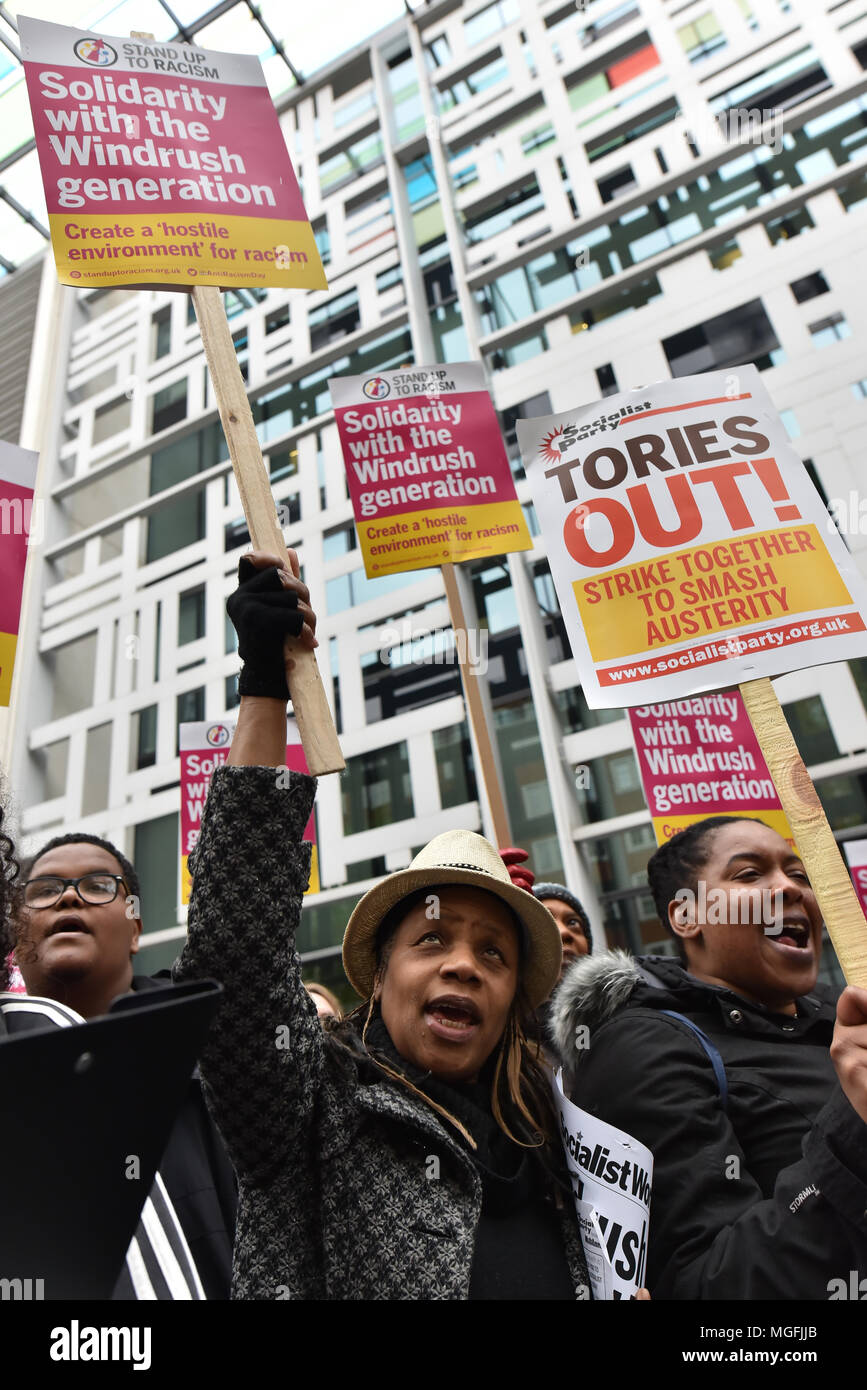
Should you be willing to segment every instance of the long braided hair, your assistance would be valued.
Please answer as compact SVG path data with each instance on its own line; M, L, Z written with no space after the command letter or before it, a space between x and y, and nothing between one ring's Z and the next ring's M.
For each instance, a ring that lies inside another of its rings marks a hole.
M0 990L7 990L9 981L7 959L15 944L15 923L19 906L20 888L17 882L20 870L12 838L2 829L6 813L0 804Z

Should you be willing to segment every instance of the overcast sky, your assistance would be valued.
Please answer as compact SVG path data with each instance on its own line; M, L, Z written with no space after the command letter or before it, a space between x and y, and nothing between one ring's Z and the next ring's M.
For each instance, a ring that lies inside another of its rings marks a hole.
M307 3L262 4L263 18L285 43L289 57L302 72L313 72L406 12L402 0L311 0ZM129 23L129 15L136 7L121 0L19 0L7 0L5 8L14 15L21 13L32 17L70 25L78 24L109 34L125 34L132 28L152 28L144 17L151 4L141 6L143 24ZM167 0L170 8L184 23L208 10L210 0ZM256 51L258 44L254 35L259 28L250 22L251 51ZM210 46L219 50L222 45L213 42ZM410 0L414 7L423 0Z

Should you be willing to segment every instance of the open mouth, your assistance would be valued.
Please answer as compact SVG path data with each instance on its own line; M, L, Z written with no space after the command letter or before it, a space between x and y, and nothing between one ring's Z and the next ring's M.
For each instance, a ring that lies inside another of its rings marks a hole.
M92 934L80 917L72 916L64 916L56 921L46 933L46 937L52 937L59 934Z
M433 1001L424 1008L425 1019L431 1029L436 1035L453 1040L461 1040L474 1034L481 1022L481 1014L473 1001L464 997L448 996Z
M776 944L805 951L810 945L810 933L808 927L800 922L784 922L780 924L765 928L765 934L773 939Z

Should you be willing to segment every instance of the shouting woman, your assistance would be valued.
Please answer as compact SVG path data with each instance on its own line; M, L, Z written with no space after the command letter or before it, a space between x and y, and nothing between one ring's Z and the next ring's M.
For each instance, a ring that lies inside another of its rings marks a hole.
M513 883L495 848L480 836L460 831L442 834L418 854L408 869L389 876L360 900L346 928L343 964L364 1003L345 1020L321 1023L304 985L294 940L309 869L309 847L300 840L312 806L315 782L285 769L285 633L313 648L315 620L292 554L293 576L272 556L241 560L239 588L228 602L242 657L241 707L228 765L214 774L195 857L188 943L175 969L176 980L210 975L223 983L227 996L200 1063L206 1090L239 1176L240 1204L233 1295L245 1299L587 1299L589 1285L547 1077L523 1028L560 973L562 947L549 911Z

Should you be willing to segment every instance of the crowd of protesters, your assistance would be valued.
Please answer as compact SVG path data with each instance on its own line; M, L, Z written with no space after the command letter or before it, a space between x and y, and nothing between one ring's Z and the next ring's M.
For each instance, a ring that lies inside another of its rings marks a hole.
M79 833L54 838L20 867L0 818L0 1037L102 1017L116 997L209 978L225 991L118 1281L115 1298L589 1300L591 1289L551 1083L555 1066L572 1101L648 1146L655 1161L644 1299L821 1299L851 1269L867 1273L867 991L849 987L840 995L817 983L823 923L809 882L793 846L756 818L713 817L677 834L651 856L647 874L657 910L678 954L638 957L594 948L592 925L578 898L564 885L535 881L526 854L460 829L443 833L361 898L347 923L343 945L344 973L361 1002L345 1016L335 994L302 976L296 940L311 851L302 838L317 790L313 778L285 771L286 635L314 648L316 620L291 551L292 572L270 555L244 557L228 608L239 637L241 705L228 763L214 772L194 856L187 942L169 978L134 974L143 916L135 868L111 842ZM775 929L733 909L756 892L777 894ZM7 961L13 948L28 993L9 992ZM698 904L708 899L733 907L715 920Z

